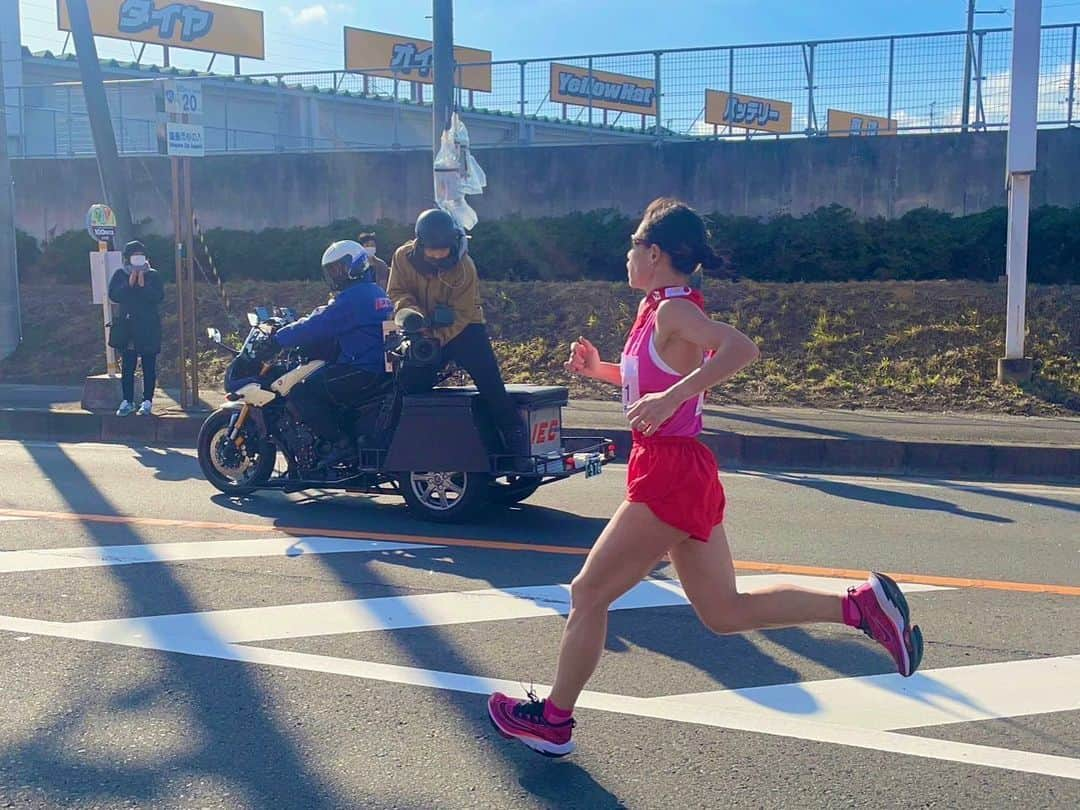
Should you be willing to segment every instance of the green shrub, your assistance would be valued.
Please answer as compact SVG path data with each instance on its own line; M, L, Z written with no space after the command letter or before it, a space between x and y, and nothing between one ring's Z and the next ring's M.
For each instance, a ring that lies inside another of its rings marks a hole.
M800 217L784 214L768 219L712 214L708 218L715 246L730 256L735 273L748 280L787 282L956 279L994 281L1005 273L1006 211L1002 207L959 218L933 209L915 209L896 219L859 220L851 210L833 204ZM575 280L624 281L625 255L636 219L612 210L597 210L554 217L526 218L516 215L480 222L470 237L470 250L484 280L565 282ZM331 241L355 238L361 231L374 230L380 243L380 253L388 262L394 249L411 237L412 225L380 221L372 227L351 219L316 227L273 228L258 232L212 229L204 235L224 280L286 281L319 278L321 254ZM1031 213L1029 278L1032 283L1071 284L1080 282L1080 208L1043 207ZM86 233L75 231L59 236L38 253L35 242L24 236L28 258L19 260L26 275L80 283L86 279L86 253L94 247ZM173 278L171 238L144 234L153 263L169 278Z

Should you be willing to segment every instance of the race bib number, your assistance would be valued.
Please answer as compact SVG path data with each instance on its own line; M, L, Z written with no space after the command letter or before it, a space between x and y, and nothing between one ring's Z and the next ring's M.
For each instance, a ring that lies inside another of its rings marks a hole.
M622 402L625 413L640 397L639 366L638 357L622 354L620 365L622 388Z

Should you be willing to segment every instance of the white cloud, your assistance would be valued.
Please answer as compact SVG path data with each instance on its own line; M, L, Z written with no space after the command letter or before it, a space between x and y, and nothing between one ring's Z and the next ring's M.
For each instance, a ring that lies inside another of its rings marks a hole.
M287 17L296 25L306 25L312 23L319 23L326 24L329 18L329 14L326 7L320 3L315 5L308 6L296 11L288 6L282 6L280 10L283 15Z

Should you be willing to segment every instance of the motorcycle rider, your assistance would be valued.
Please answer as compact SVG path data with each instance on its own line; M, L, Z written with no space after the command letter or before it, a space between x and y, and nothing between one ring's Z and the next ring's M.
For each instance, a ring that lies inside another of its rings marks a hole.
M503 440L505 451L518 457L529 455L529 442L523 421L506 390L487 330L480 301L477 270L467 251L467 237L450 214L435 207L420 213L415 225L415 239L401 246L393 255L388 290L396 312L406 308L418 309L429 321L438 324L429 330L442 347L442 363L454 361L472 377L481 398L486 402ZM431 387L437 369L432 368L430 379L418 380L415 387Z
M301 418L328 447L321 465L330 467L352 455L351 440L338 420L340 409L357 400L365 389L377 383L385 374L383 322L392 316L393 306L385 291L375 283L366 251L354 240L332 242L322 256L322 273L333 294L330 304L316 308L309 316L277 329L272 341L281 348L305 348L312 359L324 359L328 363L291 391L290 401Z

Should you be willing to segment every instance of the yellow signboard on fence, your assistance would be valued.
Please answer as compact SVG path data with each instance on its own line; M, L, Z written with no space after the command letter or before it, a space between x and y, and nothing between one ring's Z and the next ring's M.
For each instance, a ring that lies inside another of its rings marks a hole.
M827 115L827 129L829 135L838 137L851 136L895 135L897 131L897 121L882 117L853 113L828 108Z
M553 102L571 104L579 106L589 106L590 95L594 108L652 115L656 114L656 101L655 80L595 70L551 62L550 69L550 98Z
M791 133L792 123L792 104L788 102L706 89L705 122L711 124L779 133Z
M433 84L433 43L428 40L400 36L349 27L344 27L345 69L375 75L428 84ZM492 73L490 63L493 59L490 51L454 46L454 60L457 65L472 65L456 70L455 85L465 89L491 93Z
M87 0L93 33L97 35L161 45L259 59L265 59L263 12L199 0ZM70 19L66 0L57 0L58 29L71 31Z

